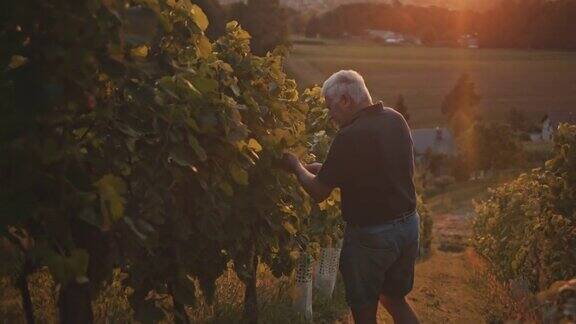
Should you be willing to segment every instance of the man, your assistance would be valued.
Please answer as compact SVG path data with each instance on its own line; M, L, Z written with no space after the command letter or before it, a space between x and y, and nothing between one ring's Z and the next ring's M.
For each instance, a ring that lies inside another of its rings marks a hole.
M329 109L329 116L341 127L333 141L325 162L303 165L294 154L286 153L285 160L288 170L294 173L305 190L318 202L325 200L334 188L340 188L342 196L342 215L347 224L340 259L340 269L345 285L346 299L352 311L355 323L376 323L378 299L392 316L395 323L418 323L418 319L404 297L412 290L414 275L414 265L418 254L419 226L419 217L416 211L416 198L413 180L414 167L412 141L408 125L401 114L379 102L374 104L361 75L354 71L338 71L324 82L322 91Z

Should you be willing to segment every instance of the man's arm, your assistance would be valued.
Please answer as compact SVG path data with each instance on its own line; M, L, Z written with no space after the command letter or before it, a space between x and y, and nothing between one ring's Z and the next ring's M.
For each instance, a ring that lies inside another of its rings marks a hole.
M310 164L305 164L304 166L306 170L315 175L317 175L322 167L322 163L315 162Z
M320 202L324 201L332 192L333 188L326 185L319 181L316 176L307 169L298 159L295 155L288 153L286 156L287 162L291 170L296 176L298 180L304 189L315 201ZM311 168L313 169L317 167ZM320 169L318 166L318 170Z

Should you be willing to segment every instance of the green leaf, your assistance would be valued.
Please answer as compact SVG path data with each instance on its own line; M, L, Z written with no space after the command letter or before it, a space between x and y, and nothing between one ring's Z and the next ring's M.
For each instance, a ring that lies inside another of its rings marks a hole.
M190 134L188 137L188 141L191 146L198 157L199 157L200 161L204 161L207 159L207 155L205 150L204 149L200 144L196 138L196 137Z
M176 146L172 148L171 149L169 154L171 159L179 165L181 166L185 166L186 167L191 165L195 162L193 158L192 153L190 150L185 147L181 146Z
M218 81L214 79L207 78L201 77L197 77L192 80L192 82L197 89L201 92L205 93L209 92L213 92L217 90L219 85Z
M72 275L69 273L65 258L57 253L52 253L46 258L45 262L50 272L52 277L57 283L65 285L72 279Z
M76 279L86 276L89 262L89 256L88 252L82 249L73 249L70 256L67 260L71 271L74 275Z
M231 197L234 193L234 191L232 187L228 182L223 181L219 183L219 188L227 195Z
M125 199L122 197L126 192L126 185L122 179L111 174L107 174L95 183L98 190L101 202L101 207L105 217L115 221L119 219L123 216L124 212Z
M229 167L229 171L234 181L241 185L248 185L248 177L249 179L248 173L237 165L235 164L230 164Z
M48 250L44 260L56 282L65 285L72 280L86 280L86 276L89 260L89 254L84 249L73 249L71 252L69 257L63 256L50 250Z
M79 218L90 224L99 228L102 226L102 220L100 216L95 212L93 208L89 207L87 207L79 213Z

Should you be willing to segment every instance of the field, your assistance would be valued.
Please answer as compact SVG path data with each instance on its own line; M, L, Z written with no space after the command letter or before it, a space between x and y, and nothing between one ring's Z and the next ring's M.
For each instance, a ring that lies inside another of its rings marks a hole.
M332 73L341 69L353 69L363 74L375 100L381 100L388 105L394 105L399 94L404 95L411 117L412 127L431 127L445 123L440 111L442 100L455 84L460 74L466 72L471 75L482 98L481 111L485 118L491 120L504 120L510 109L514 107L524 112L529 119L536 122L548 111L576 111L576 53L562 52L506 50L434 48L418 47L388 47L372 44L353 42L328 41L324 44L295 44L287 63L287 69L303 88L315 83L320 84Z

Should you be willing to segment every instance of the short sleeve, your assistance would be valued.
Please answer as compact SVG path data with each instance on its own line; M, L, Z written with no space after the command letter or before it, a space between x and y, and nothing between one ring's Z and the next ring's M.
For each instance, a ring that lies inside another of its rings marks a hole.
M346 169L349 165L346 160L350 155L346 153L348 149L345 138L342 134L338 134L333 141L329 150L327 157L322 166L317 176L320 182L331 187L340 187L345 181L345 177L347 174Z

